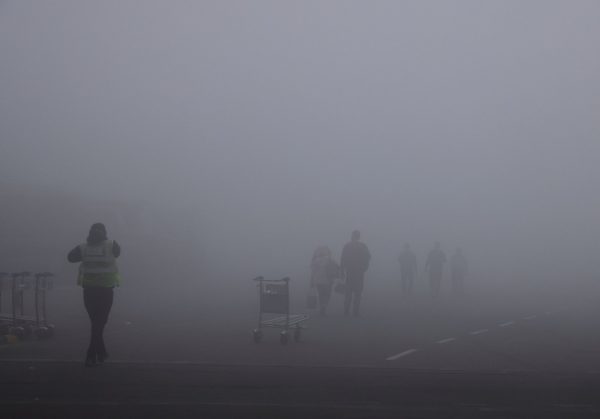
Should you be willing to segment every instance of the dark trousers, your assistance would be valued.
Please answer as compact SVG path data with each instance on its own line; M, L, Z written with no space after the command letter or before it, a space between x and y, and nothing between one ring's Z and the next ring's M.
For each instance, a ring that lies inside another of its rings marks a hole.
M413 284L414 275L411 273L401 273L401 285L402 295L405 296L409 296L412 294Z
M331 297L332 289L332 283L326 284L318 284L316 285L318 296L320 309L322 314L325 314L328 305Z
M83 289L84 304L89 316L91 323L91 337L89 346L87 352L87 359L95 359L98 357L105 357L107 353L104 343L103 337L103 333L113 302L113 288L97 287L87 287Z
M359 315L362 293L364 285L364 272L347 272L346 279L346 289L344 305L344 311L345 315L349 314L351 306L352 306L353 315Z

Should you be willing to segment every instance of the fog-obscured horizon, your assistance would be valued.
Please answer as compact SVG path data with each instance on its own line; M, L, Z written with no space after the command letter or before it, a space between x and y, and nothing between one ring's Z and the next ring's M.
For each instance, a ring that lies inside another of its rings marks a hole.
M593 1L306 1L98 2L58 1L54 2L0 1L0 169L2 270L39 269L67 270L66 252L84 239L91 223L105 221L110 235L123 245L124 282L143 283L143 276L157 283L169 271L169 282L198 271L198 284L215 277L241 282L260 274L273 278L288 275L305 282L311 254L317 245L330 245L337 259L353 229L359 229L373 256L366 284L397 281L397 256L406 241L416 250L420 266L436 240L449 256L460 246L470 260L472 281L500 286L519 278L556 279L595 276L600 272L599 169L600 141L600 56L598 52L600 3Z

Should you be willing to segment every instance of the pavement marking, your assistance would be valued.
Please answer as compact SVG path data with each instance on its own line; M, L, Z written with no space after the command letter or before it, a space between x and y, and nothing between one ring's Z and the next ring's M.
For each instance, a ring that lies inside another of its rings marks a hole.
M509 321L499 324L499 327L505 327L515 324L515 322L513 321Z
M525 320L531 320L537 318L537 315L532 315L528 316L522 318Z
M386 358L387 361L393 361L397 359L411 354L417 352L417 349L411 349L404 351L395 355Z
M451 338L446 338L438 341L435 343L442 344L443 344L451 342L457 339L453 337L449 337Z
M489 331L489 329L479 329L481 330L477 330L469 333L472 335L477 335L485 333Z

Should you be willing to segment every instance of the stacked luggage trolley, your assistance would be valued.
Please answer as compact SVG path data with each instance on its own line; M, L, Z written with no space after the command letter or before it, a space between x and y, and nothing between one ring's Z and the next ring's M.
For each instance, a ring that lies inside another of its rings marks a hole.
M261 342L263 337L263 328L273 328L282 329L280 333L280 343L286 346L290 339L289 335L293 332L293 337L296 342L300 342L302 330L306 327L304 324L310 317L305 314L290 314L290 297L289 286L290 278L287 277L279 280L266 280L261 276L253 279L257 282L259 297L259 303L258 324L257 328L253 330L253 338L255 343Z
M34 335L40 339L52 337L54 333L54 326L48 322L46 311L46 293L53 288L53 274L49 272L40 272L33 275L28 271L13 273L0 272L0 336L13 336L19 339L25 339ZM27 294L33 293L33 313L26 314L25 303ZM3 296L7 292L10 303L10 311L5 310L6 301L3 301Z

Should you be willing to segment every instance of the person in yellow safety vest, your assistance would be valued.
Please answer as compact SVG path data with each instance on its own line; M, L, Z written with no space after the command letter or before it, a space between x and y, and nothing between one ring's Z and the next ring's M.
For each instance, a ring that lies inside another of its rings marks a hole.
M70 251L67 257L69 262L74 263L80 262L78 278L78 285L82 286L83 290L84 305L91 321L91 337L85 360L85 367L92 367L104 362L108 357L103 338L103 333L113 302L113 289L121 283L116 259L121 255L121 248L115 240L108 240L106 228L103 223L96 223L91 226L86 242L77 246Z

